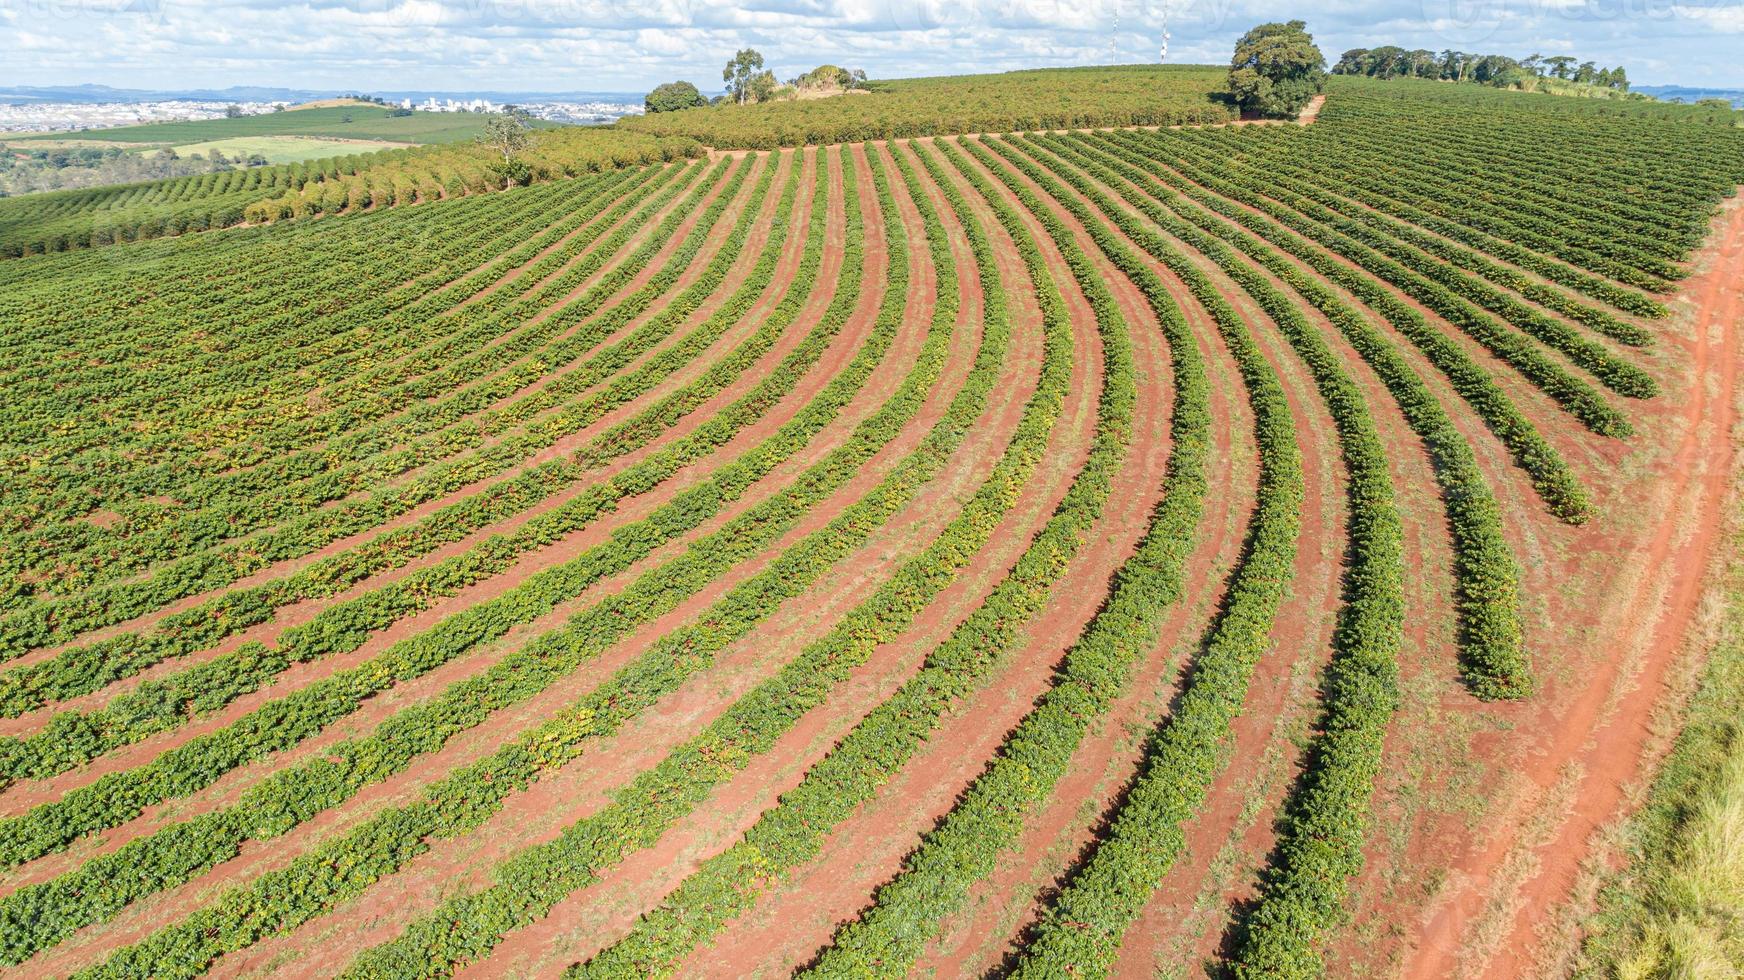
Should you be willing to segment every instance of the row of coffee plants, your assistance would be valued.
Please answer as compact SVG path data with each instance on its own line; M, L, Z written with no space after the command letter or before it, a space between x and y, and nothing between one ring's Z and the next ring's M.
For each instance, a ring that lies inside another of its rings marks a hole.
M1264 180L1224 165L1219 157L1191 149L1185 139L1129 137L1125 142L1198 184L1261 213L1351 261L1368 273L1395 286L1485 347L1562 404L1573 415L1600 435L1625 436L1633 431L1626 414L1610 404L1591 385L1569 372L1531 341L1480 310L1441 283L1345 233L1334 224L1324 223L1266 196L1252 186ZM1563 325L1567 335L1539 338L1620 392L1635 397L1648 397L1657 389L1650 375ZM1460 271L1425 258L1422 268L1449 276L1465 277Z
M1474 691L1484 698L1516 698L1530 693L1531 681L1519 613L1519 569L1503 536L1500 508L1470 446L1424 382L1383 334L1324 286L1273 249L1147 179L1147 172L1114 154L1098 155L1091 140L1049 142L1077 165L1113 189L1155 225L1213 260L1245 287L1250 284L1271 298L1273 292L1246 264L1215 239L1222 239L1270 272L1328 320L1373 369L1428 452L1447 512L1453 541L1456 600L1461 619L1460 645L1462 668ZM1539 482L1541 495L1558 515L1571 522L1586 518L1587 494L1553 449L1538 436L1478 366L1446 347L1426 347L1471 405L1506 437L1525 469ZM1376 294L1361 297L1408 334L1429 328L1406 317L1404 304L1382 307Z
M342 537L370 529L398 515L508 467L519 455L487 445L480 456L454 461L404 485L389 485L368 496L313 510L299 520L276 525L269 534L171 562L146 579L80 592L54 602L39 603L0 620L0 648L16 652L148 612L185 596L222 587L278 561L299 557ZM512 342L493 346L444 371L440 382L409 383L402 396L409 404L435 383L459 385L505 363L520 363L528 372L539 364L528 356L556 341L565 361L592 349L654 303L666 286L683 272L682 260L669 265L666 277L648 284L577 333L566 329L589 317L610 297L635 280L637 273L666 243L651 237L632 259L597 281L577 302L515 334ZM707 227L725 209L730 194L721 194L677 251L677 259L689 260L709 237ZM269 486L256 524L265 524L279 510L297 507L299 497L273 498ZM652 330L626 339L611 356L621 360L625 345L649 343ZM316 503L346 496L330 485ZM663 230L673 232L684 216L674 211ZM747 172L740 168L727 181L729 191ZM500 382L502 377L487 374L485 383Z
M573 760L660 701L687 678L710 667L719 651L744 637L787 602L806 592L825 571L856 551L942 469L982 409L1004 353L987 372L973 376L915 450L896 463L880 483L820 529L805 536L714 603L691 624L667 633L613 676L482 761L460 769L430 787L411 805L393 808L249 886L235 890L188 918L117 954L89 975L127 975L141 962L168 976L197 972L215 956L296 924L333 907L443 838L472 830L499 810L513 793ZM704 539L676 564L731 567L749 561L793 527L792 517L838 493L852 474L911 423L932 394L948 355L951 330L930 330L921 356L899 389L839 447L792 486L728 524L738 532ZM891 190L874 160L873 174L884 216L892 264L875 331L888 337L900 326L907 303L909 269ZM614 838L631 839L643 821L630 819L612 829ZM615 616L594 628L616 632Z
M277 464L209 477L194 495L209 506L176 513L174 521L127 538L105 534L90 551L105 557L90 568L75 555L62 558L57 566L67 578L79 573L87 594L129 569L160 565L190 552L206 557L206 568L241 549L263 557L277 546L254 539L218 552L226 540L274 526L269 542L293 541L312 526L326 538L370 528L369 505L354 502L323 510L328 503L369 490L389 497L410 492L426 500L500 472L580 426L622 398L608 389L577 402L572 399L610 378L661 342L715 285L734 256L717 256L696 286L672 299L671 305L631 335L603 348L594 347L629 322L640 318L673 280L695 267L679 263L593 318L585 330L568 334L545 325L522 337L523 342L557 335L542 352L560 364L593 349L590 357L501 408L493 406L540 379L541 353L505 348L494 352L498 361L518 355L520 360L509 369L489 374L439 403L424 402L378 426L345 436L352 453L330 442L324 451L293 454L303 464L286 475ZM504 436L516 414L561 397L569 413L552 413L511 436ZM619 269L583 297L594 310L631 272ZM409 471L417 477L409 490L388 481ZM734 235L742 239L751 214L743 214ZM706 239L706 228L694 229L690 245ZM413 439L422 431L445 426L447 430ZM232 487L250 494L225 493Z
M717 148L758 148L1034 128L1221 123L1234 117L1233 107L1213 97L1223 92L1227 79L1222 71L1202 66L1129 65L874 81L869 90L836 98L718 106L624 118L615 128L669 136L687 136Z
M494 888L452 901L414 922L396 941L366 952L347 971L355 977L407 971L419 975L443 975L454 965L486 953L509 927L543 916L555 902L634 850L651 845L679 818L705 801L709 793L775 747L781 735L846 682L880 645L899 640L936 596L958 576L998 529L1043 460L1073 373L1069 326L1058 314L1058 295L1043 293L1044 325L1042 374L993 470L955 517L925 549L902 563L872 596L837 618L829 631L738 700L706 729L642 773L617 796L623 802L567 827L556 841L519 852L499 867ZM975 261L986 291L982 312L983 340L970 388L990 392L1011 333L996 270L983 250ZM941 297L958 292L957 274L941 221L906 161L896 158L909 199L928 227L929 247ZM945 331L958 306L953 298L935 310L934 331ZM638 830L628 841L614 831L633 820ZM958 211L959 220L968 231L973 218Z
M947 714L988 684L1028 639L1034 620L1100 518L1117 472L1130 461L1131 417L1136 388L1128 334L1132 329L1099 279L1084 280L1086 266L1073 263L1072 274L1090 302L1103 343L1104 385L1099 400L1098 425L1088 458L1048 520L983 602L928 654L919 671L865 717L732 847L706 862L621 939L569 975L616 976L670 971L694 948L727 925L790 872L817 858L831 832L889 783L926 742ZM1202 498L1202 458L1207 439L1203 370L1189 337L1173 352L1178 387L1170 463L1178 477L1167 488L1180 492L1152 520L1178 515L1188 532L1169 546L1175 578ZM1038 296L1045 325L1063 337L1068 329L1066 307L1036 244L997 199L988 199L1024 260ZM921 143L909 145L959 214L969 214L968 203L943 167ZM986 233L975 227L971 237L991 296L997 283Z
M466 588L508 570L524 555L588 524L634 493L645 493L707 446L712 449L755 417L738 412L735 426L711 428L706 442L692 436L604 484L593 484L557 508L540 514L510 533L495 535L463 553L324 610L311 621L286 631L272 650L255 642L177 675L149 681L90 714L62 713L30 739L0 742L0 772L11 778L48 775L216 708L255 688L290 665L355 649L372 635ZM752 338L712 365L707 374L607 432L565 469L573 479L599 463L643 445L722 390L766 354L794 320L814 278L822 245L823 213L813 212L805 259L788 292ZM512 496L500 490L474 500L476 516L460 527L450 514L440 537L421 539L420 552L477 527L489 526L564 488L547 481L533 493ZM66 697L90 687L92 676L69 669L47 679L24 670L14 674L36 685L9 693L9 699ZM760 286L747 285L710 320L741 320ZM781 243L775 237L750 278L755 283L769 278ZM788 366L808 365L819 355L824 337L820 332L798 348L801 359ZM637 372L654 378L669 375L671 368L656 358ZM755 405L766 410L774 391L760 389ZM762 387L772 389L793 373L785 372ZM780 222L789 208L785 199L776 213ZM48 662L59 667L71 663L66 657ZM316 578L329 587L339 584L322 575Z
M314 762L280 772L246 792L237 804L129 843L113 859L149 871L98 901L74 905L45 920L33 943L44 944L83 921L98 921L133 900L197 873L248 838L276 835L401 769L415 757L435 751L456 734L484 722L497 709L526 700L578 668L636 626L666 611L775 539L809 507L820 502L895 432L867 423L852 444L837 450L788 490L731 521L723 530L695 542L684 556L646 573L626 590L576 614L566 626L509 655L484 673L454 684L437 699L398 712L367 737L347 742ZM846 405L887 350L896 319L892 317L878 344L869 343L858 360L859 370L843 373L797 417L758 447L639 523L618 529L609 541L567 564L547 571L485 606L476 606L423 635L396 645L398 669L382 658L348 673L354 684L378 677L409 679L434 664L412 665L420 654L445 658L474 642L501 635L514 620L536 616L579 591L578 576L587 581L630 566L665 541L700 525L809 443ZM345 697L342 686L311 696L308 688L288 698L302 709L263 725L232 725L218 733L220 741L252 737L280 745L296 744L323 720L309 714ZM106 857L35 889L22 890L0 905L0 915L63 900L102 880ZM857 303L851 289L831 304L829 319L840 325ZM214 755L191 744L152 763L161 770L180 753L210 762ZM849 231L859 233L851 174L847 174ZM176 840L191 834L205 843L192 855L176 851ZM115 799L98 784L94 799ZM28 955L33 947L20 945L15 955ZM304 729L281 735L283 725Z
M235 189L219 175L177 178L145 185L31 195L0 202L0 259L123 243L290 217L387 207L502 189L505 179L492 169L492 152L483 146L457 143L261 168L273 172ZM618 128L570 127L539 132L523 159L530 180L562 179L609 169L703 155L701 145L690 137L630 132Z
M1140 771L1092 852L1050 902L1015 968L1018 976L1098 975L1110 971L1122 939L1186 844L1182 828L1202 804L1214 778L1229 758L1233 721L1244 705L1253 667L1271 648L1269 627L1297 556L1289 518L1267 516L1267 509L1292 509L1303 489L1285 484L1267 444L1279 438L1293 446L1294 433L1273 434L1269 427L1290 425L1286 412L1283 419L1257 418L1262 436L1261 510L1247 545L1247 555L1168 715L1147 747ZM1395 700L1393 670L1404 617L1403 542L1387 453L1362 392L1323 337L1291 301L1255 271L1225 251L1207 254L1265 311L1307 367L1336 426L1346 473L1347 529L1345 602L1333 637L1334 657L1327 688L1348 685L1356 675L1385 712ZM1087 223L1097 220L1035 164L1050 168L1149 253L1175 267L1183 265L1161 236L1151 232L1064 160L1025 142L1030 158L1018 157L1008 143L994 146Z
M80 579L70 571L82 565L80 553L101 548L122 562L122 538L160 529L176 520L187 522L190 512L239 498L237 491L254 487L257 493L284 491L292 479L324 461L333 466L362 455L355 447L393 445L379 441L392 430L386 425L341 430L345 420L355 426L388 409L359 392L355 397L335 385L322 394L331 422L314 423L275 400L248 398L279 409L282 424L271 432L298 431L298 438L282 443L283 456L259 459L259 450L209 445L189 458L186 452L158 453L122 440L96 458L69 462L74 471L60 480L32 479L36 493L21 490L11 506L34 527L28 539L57 555L54 566L68 579ZM425 310L457 302L455 295L428 304L418 303L380 321L384 330ZM118 519L106 528L76 518L107 504ZM182 547L221 540L225 530L198 532L198 523ZM198 432L168 425L173 438L196 445L211 443ZM426 402L413 402L403 421L408 424L437 408ZM44 551L27 551L8 561L8 568L28 567L27 558L43 556ZM295 453L295 447L324 439L326 453ZM193 509L150 501L152 496L196 503ZM239 419L221 424L226 428L261 431ZM435 333L431 342L446 347L453 334ZM76 590L79 581L60 581L57 592ZM578 247L593 238L582 233L570 241ZM432 333L442 315L425 319ZM239 483L238 470L248 470L248 484ZM484 339L479 332L467 331L476 341ZM492 295L515 296L505 288ZM387 353L386 345L376 345L373 351ZM335 429L343 432L337 440L329 436ZM290 392L284 398L307 398ZM108 453L124 454L117 462ZM525 277L522 285L539 281Z
M1161 201L1202 232L1221 237L1255 258L1322 310L1363 356L1380 358L1373 363L1397 396L1434 414L1438 435L1426 438L1431 448L1465 446L1427 391L1404 360L1381 353L1393 349L1382 334L1358 316L1328 312L1330 293L1317 281L1240 230L1245 227L1348 293L1386 320L1424 355L1508 449L1553 514L1570 523L1583 523L1591 517L1590 496L1554 447L1542 436L1485 369L1417 312L1374 281L1274 224L1185 181L1148 158L1104 139L1088 138L1078 145L1153 197L1150 203L1128 195L1129 201L1170 230L1194 234L1155 206ZM1470 487L1448 497L1452 500L1489 498L1487 489L1474 498ZM1469 456L1469 449L1448 448L1447 453ZM1442 467L1453 466L1451 454L1438 462Z

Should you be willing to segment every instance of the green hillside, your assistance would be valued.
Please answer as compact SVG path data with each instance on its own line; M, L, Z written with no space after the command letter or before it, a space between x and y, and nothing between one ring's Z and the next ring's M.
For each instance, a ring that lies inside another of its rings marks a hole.
M873 81L868 92L814 100L779 101L748 105L724 105L626 118L615 125L640 132L692 136L711 146L726 148L762 148L883 138L1037 129L1222 122L1234 117L1234 108L1222 97L1227 77L1223 68L1197 65L1131 65L1018 71L1003 73Z

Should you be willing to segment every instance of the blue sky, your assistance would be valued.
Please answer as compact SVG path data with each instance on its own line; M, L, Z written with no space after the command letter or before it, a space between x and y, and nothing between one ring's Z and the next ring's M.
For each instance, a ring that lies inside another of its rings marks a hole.
M0 0L0 85L95 83L148 89L253 84L308 88L634 91L678 77L718 90L720 66L740 46L756 46L783 79L825 61L865 69L875 78L1059 65L1155 61L1164 26L1172 33L1169 61L1211 63L1226 60L1234 39L1254 23L1302 17L1331 60L1346 48L1384 44L1511 54L1569 54L1626 67L1633 81L1744 88L1744 0L1085 0L755 0L743 3L706 3L699 0L312 0L273 4L250 0Z

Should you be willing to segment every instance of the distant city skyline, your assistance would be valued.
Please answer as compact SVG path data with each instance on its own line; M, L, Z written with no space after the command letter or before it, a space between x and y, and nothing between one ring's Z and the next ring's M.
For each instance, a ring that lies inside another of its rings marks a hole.
M1217 63L1226 59L1235 38L1256 22L1305 18L1330 62L1345 48L1385 44L1513 55L1566 54L1626 68L1636 83L1744 88L1744 0L1395 0L1280 3L1276 0L843 0L773 0L707 5L688 0L655 0L630 7L591 0L314 0L288 4L238 0L220 5L177 0L0 0L0 85L102 84L136 88L224 87L237 84L408 91L630 91L681 78L718 92L720 66L738 47L757 47L784 78L824 62L862 68L877 78L1081 64L1154 62L1166 28L1171 63Z

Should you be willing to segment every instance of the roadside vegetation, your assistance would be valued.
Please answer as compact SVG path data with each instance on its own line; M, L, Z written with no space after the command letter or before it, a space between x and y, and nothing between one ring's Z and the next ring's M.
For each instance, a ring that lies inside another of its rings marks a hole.
M1714 978L1744 974L1744 724L1736 709L1744 700L1744 563L1732 558L1720 577L1720 622L1708 648L1696 691L1674 721L1679 733L1639 812L1625 825L1623 866L1606 877L1596 914L1582 925L1586 938L1576 969L1577 976L1623 980L1676 977Z

